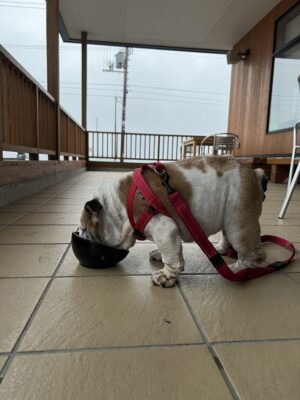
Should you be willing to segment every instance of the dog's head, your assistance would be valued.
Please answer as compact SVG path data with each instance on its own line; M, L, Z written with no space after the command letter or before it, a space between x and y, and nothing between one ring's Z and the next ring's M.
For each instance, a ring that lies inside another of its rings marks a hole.
M97 198L95 198L85 203L81 218L81 229L86 230L93 240L97 240L100 241L100 229L101 211L103 207Z

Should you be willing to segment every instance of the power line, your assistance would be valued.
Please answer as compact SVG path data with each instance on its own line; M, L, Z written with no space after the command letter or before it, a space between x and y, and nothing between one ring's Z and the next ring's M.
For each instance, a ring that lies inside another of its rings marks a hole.
M151 92L135 90L129 90L129 93L139 93L149 95L161 96L168 97L172 97L188 99L201 100L213 100L218 102L222 101L221 99L203 98L199 98L192 96L184 96L177 94L159 93L155 93ZM116 92L116 93L121 91L121 88L117 88L95 87L88 87L89 90L98 91L111 91ZM60 87L64 89L78 90L80 88L64 84L60 84ZM96 93L90 93L93 94L98 94Z
M151 98L133 97L129 97L130 100L135 100L154 101L168 102L182 103L193 104L212 105L219 105L223 106L228 104L226 102L222 103L211 102L203 101L204 102L196 101L196 102L177 100L167 99ZM99 97L110 98L114 98L115 96L106 95L92 94L88 94L88 97ZM61 95L81 96L81 93L70 93L64 92L66 93L61 92Z
M134 87L152 89L162 90L171 91L188 92L192 93L211 94L224 95L228 95L227 93L215 92L199 91L195 90L181 89L172 88L154 87L150 86L134 85L130 85L130 87Z
M148 86L134 85L128 85L129 88L136 88L134 87L143 88L156 90L175 91L189 93L205 94L214 95L223 95L227 97L228 93L216 92L200 91L185 89L168 88ZM121 86L121 84L115 83L102 83L92 82L87 85L89 86ZM59 83L64 84L81 85L81 83L79 82L62 81ZM94 88L94 90L101 90L102 88L96 89L98 88ZM135 91L136 92L135 90L130 90L131 92ZM41 82L45 83L45 80ZM156 95L159 93L155 93Z
M130 90L130 93L134 92L135 93L140 93L150 95L162 96L171 97L177 97L181 98L196 99L197 101L197 97L191 96L184 96L176 94L158 93L148 92L136 90ZM210 99L210 98L207 100L214 100L216 99ZM221 101L223 100L219 99L221 100L217 99L216 100ZM206 93L204 92L203 92L204 94Z
M180 100L164 99L160 99L154 98L150 99L148 98L130 97L130 100L137 100L152 101L171 102L178 103L195 104L210 105L223 106L228 104L226 103L207 102L205 101L201 102L197 101L197 102L184 101Z

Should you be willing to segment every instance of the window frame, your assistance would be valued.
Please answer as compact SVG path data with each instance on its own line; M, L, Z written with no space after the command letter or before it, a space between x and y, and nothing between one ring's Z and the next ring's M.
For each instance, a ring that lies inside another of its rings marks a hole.
M283 18L287 15L292 12L292 10L300 5L300 0L299 0L291 7L275 21L274 37L273 46L272 61L271 74L268 105L267 121L267 125L266 130L267 134L274 134L278 133L289 132L293 130L293 126L276 130L270 130L269 127L270 123L271 107L272 96L273 86L274 73L275 59L286 51L294 46L300 42L300 34L295 37L285 44L281 46L277 51L276 48L276 39L277 37L278 25Z

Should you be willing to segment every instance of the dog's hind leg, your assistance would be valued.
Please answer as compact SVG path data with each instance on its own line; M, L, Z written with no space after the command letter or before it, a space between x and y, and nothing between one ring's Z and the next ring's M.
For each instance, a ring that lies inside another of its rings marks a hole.
M264 267L268 264L265 261L266 255L261 242L260 235L260 229L258 221L257 224L251 224L251 226L245 224L237 229L233 230L228 234L230 242L238 254L238 260L234 263L229 265L229 266L233 272L237 272L243 269L248 268Z
M163 268L153 272L152 277L154 284L164 287L170 287L174 286L180 273L184 268L184 262L182 252L182 246L181 239L178 228L175 222L170 218L160 214L158 214L152 218L146 227L145 232L146 237L154 241L157 246L158 251L161 255L161 259L163 263Z

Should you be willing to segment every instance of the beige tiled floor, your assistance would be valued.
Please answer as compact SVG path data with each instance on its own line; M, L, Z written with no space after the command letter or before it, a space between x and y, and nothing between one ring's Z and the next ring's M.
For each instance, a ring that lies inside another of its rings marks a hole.
M117 178L121 173L97 173L87 172L0 209L0 367L2 379L0 386L0 400L41 399L167 400L230 399L300 399L300 393L300 262L298 258L284 270L243 284L228 282L219 276L195 244L184 244L185 270L181 276L179 285L171 289L162 289L151 285L151 273L161 263L149 263L148 254L155 246L149 242L138 242L126 258L115 267L102 270L89 269L80 266L69 245L72 231L76 229L84 202L91 198L103 180ZM262 232L281 236L293 241L298 253L300 249L300 191L297 187L285 219L279 221L277 217L286 189L284 185L270 185L261 218ZM288 252L271 244L265 244L269 261L286 258ZM215 235L211 239L214 243L220 235Z

